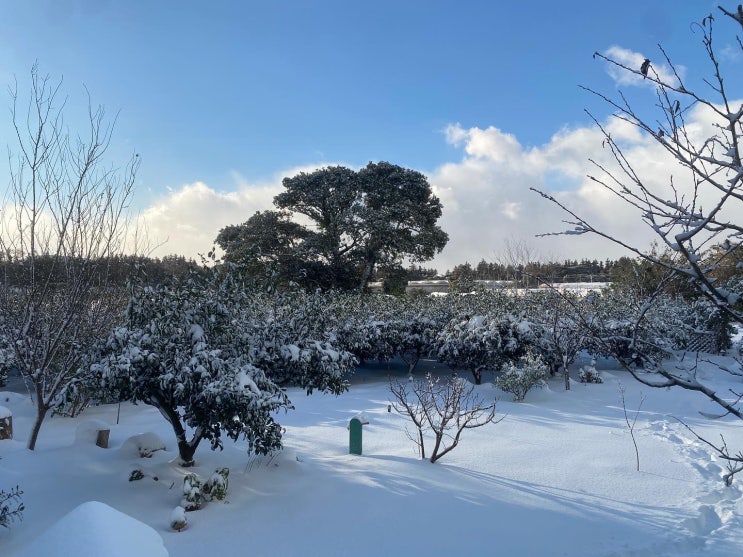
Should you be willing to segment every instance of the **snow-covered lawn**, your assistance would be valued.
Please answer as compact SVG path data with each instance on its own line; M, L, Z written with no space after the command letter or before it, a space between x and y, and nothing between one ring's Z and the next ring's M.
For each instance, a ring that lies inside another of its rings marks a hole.
M247 458L244 443L226 445L224 451L212 452L206 442L197 450L197 467L183 470L173 463L177 453L170 428L155 409L123 404L117 426L117 405L91 408L79 419L56 418L45 421L35 452L24 449L33 411L26 396L0 392L0 403L13 413L15 440L0 442L0 490L20 485L26 507L23 521L0 533L0 556L28 555L28 548L39 547L39 555L105 556L106 545L118 555L128 554L121 546L154 539L118 513L123 513L155 529L171 557L289 556L470 555L535 556L737 556L743 554L743 476L726 488L720 480L725 464L672 417L678 416L715 442L722 433L731 448L743 449L743 424L733 419L708 420L699 413L717 411L702 396L680 390L654 390L641 385L606 362L598 362L604 384L574 384L565 392L562 378L551 379L548 388L529 392L524 403L515 403L488 383L477 388L480 395L497 397L502 422L466 432L459 447L436 464L419 460L404 430L404 419L388 411L389 393L385 375L365 374L342 396L288 392L297 409L279 417L286 430L283 451L273 457ZM230 468L228 499L188 514L188 527L180 533L170 529L169 520L180 502L184 474L195 471L204 479L225 465ZM348 455L348 421L362 411L371 422L363 428L363 456ZM155 432L167 446L146 460L139 457L131 436ZM91 419L111 423L109 449L98 448L87 432ZM645 395L634 431L639 446L640 472L636 471L634 448L620 400L622 384L630 420ZM92 500L106 505L86 505L66 518L68 525L41 536L75 508ZM88 554L70 538L84 536L91 529ZM127 481L136 467L146 474L140 481ZM720 381L718 393L732 386ZM714 373L706 363L701 373Z

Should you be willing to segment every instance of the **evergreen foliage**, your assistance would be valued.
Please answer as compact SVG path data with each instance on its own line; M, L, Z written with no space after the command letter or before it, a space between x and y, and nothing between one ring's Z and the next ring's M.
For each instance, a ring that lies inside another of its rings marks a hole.
M495 380L495 386L505 392L512 393L515 401L520 402L524 400L527 393L534 388L544 386L548 369L539 356L535 356L531 352L527 352L524 356L520 357L518 362L508 362L503 371Z

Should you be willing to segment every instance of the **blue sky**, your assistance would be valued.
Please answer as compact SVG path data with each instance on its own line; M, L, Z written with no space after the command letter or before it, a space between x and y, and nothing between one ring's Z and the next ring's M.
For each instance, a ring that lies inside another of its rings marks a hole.
M618 85L591 53L616 46L655 58L659 41L684 66L703 65L703 53L689 24L715 10L718 2L657 0L610 2L401 1L222 1L4 0L0 5L0 82L10 83L16 75L22 90L33 62L55 79L64 75L64 89L69 96L70 126L87 87L93 100L119 116L111 155L117 158L136 150L142 158L134 207L161 221L153 228L170 239L161 252L185 251L175 239L191 234L199 238L199 251L205 251L215 235L214 224L236 224L265 206L283 176L300 169L338 163L356 167L382 159L424 172L454 208L457 199L513 198L525 216L529 204L543 202L508 190L501 182L514 179L507 169L488 168L488 180L500 182L490 195L485 183L476 194L447 187L446 172L472 158L473 129L515 139L521 154L548 146L555 136L587 127L586 107L603 119L608 108L577 87L580 83L613 93ZM460 255L474 263L497 253L497 246L488 245L479 251L456 249L438 264L449 267ZM565 172L545 172L531 186L579 187ZM544 254L571 257L604 253L589 242L583 247L535 250ZM461 231L462 245L471 244L475 231ZM466 219L451 220L453 240ZM8 138L7 111L1 112L0 127ZM212 229L201 227L196 204Z

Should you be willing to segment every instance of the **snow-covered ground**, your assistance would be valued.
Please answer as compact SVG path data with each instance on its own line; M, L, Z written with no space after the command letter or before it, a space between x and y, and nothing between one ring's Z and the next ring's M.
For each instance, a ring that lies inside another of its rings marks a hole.
M673 418L678 416L715 442L722 433L731 448L743 449L743 424L733 419L710 420L699 414L717 410L701 396L681 390L654 390L643 386L607 362L598 362L604 384L575 384L565 392L562 378L551 379L548 388L529 392L524 403L515 403L488 383L477 388L482 396L498 396L499 423L466 432L459 447L435 464L417 459L402 417L388 411L389 396L385 373L359 375L347 394L336 396L289 391L296 409L279 418L286 428L284 451L274 457L248 458L243 443L227 445L223 451L212 452L206 443L198 449L196 469L184 470L175 465L174 436L157 410L146 406L122 405L118 425L116 405L91 408L80 419L52 418L43 425L36 452L24 449L33 411L27 396L0 392L0 405L12 410L15 440L0 441L0 488L21 487L26 508L23 521L0 533L0 555L96 555L125 555L121 544L150 544L150 554L130 545L137 555L163 555L155 530L171 557L289 556L470 555L540 556L739 556L743 551L743 476L730 487L723 486L724 463ZM188 513L188 528L176 533L168 524L180 501L183 476L192 471L207 479L216 468L230 467L228 501L208 503L202 510ZM348 455L348 420L361 412L371 421L363 429L363 456ZM167 447L150 458L139 458L132 435L156 433ZM636 470L635 451L619 397L622 385L630 420L644 397L634 432L639 446L640 472ZM99 421L111 426L109 449L97 448L89 432ZM87 551L73 541L87 533L94 542ZM140 481L127 481L136 467L146 474ZM715 374L711 365L703 364L701 374ZM718 393L732 386L720 380ZM151 527L145 528L120 513Z

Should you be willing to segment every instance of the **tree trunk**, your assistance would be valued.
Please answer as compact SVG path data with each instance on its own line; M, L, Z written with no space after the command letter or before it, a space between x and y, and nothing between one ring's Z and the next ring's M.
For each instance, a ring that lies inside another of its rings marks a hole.
M472 371L474 379L476 385L481 385L482 383L482 368L478 368L473 370Z
M376 260L374 253L369 253L366 258L364 268L362 272L361 277L358 288L359 291L363 291L366 287L368 283L371 278L374 268Z
M37 388L37 409L36 418L29 436L27 447L30 450L35 450L35 447L42 424L49 409L49 407L43 403L43 400L40 396Z
M180 463L181 467L191 467L195 465L194 455L198 446L198 442L194 444L190 443L184 438L178 438L178 447Z
M425 459L426 457L425 453L424 440L423 430L419 427L418 430L419 439L419 443L421 459Z
M568 364L566 356L563 356L563 371L565 382L565 390L570 390L570 376Z
M154 392L150 397L150 404L156 407L171 425L176 437L179 454L180 465L184 467L190 467L195 465L194 455L203 436L199 427L191 440L187 440L186 432L175 409L168 407L163 398Z

